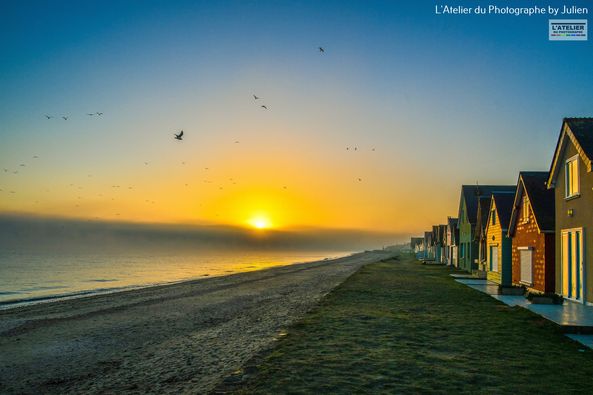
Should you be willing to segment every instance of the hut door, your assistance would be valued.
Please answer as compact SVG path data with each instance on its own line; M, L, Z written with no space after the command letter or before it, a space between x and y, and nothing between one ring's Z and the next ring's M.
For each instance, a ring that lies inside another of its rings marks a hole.
M525 284L532 285L532 275L533 271L532 266L532 249L520 249L521 276L521 282Z
M563 296L576 301L583 301L583 251L582 253L583 244L582 229L572 229L570 230L562 230L562 249L561 253L562 257L562 290Z
M497 272L498 272L498 246L491 246L489 247L490 251L490 271Z

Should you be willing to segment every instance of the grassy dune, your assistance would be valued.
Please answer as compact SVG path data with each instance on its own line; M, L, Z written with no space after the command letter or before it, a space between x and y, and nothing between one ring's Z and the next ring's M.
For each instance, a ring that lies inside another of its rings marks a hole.
M290 327L286 336L276 343L276 347L251 361L245 369L227 380L221 390L242 393L402 393L430 392L437 393L463 392L498 393L590 393L593 388L593 352L562 335L557 326L524 309L508 307L487 296L453 281L447 268L422 266L411 256L403 255L398 259L366 266L326 297L318 307L297 324Z

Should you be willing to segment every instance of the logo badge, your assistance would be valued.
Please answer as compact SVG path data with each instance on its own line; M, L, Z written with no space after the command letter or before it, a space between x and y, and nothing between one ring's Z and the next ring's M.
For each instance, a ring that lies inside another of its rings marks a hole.
M575 19L573 20L549 20L549 41L588 41L587 32L587 19Z

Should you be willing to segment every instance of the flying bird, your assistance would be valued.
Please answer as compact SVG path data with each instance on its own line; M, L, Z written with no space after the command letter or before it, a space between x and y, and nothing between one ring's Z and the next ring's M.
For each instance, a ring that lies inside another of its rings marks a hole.
M88 116L92 116L96 114L93 113L87 113Z
M361 182L363 180L360 178L358 178L358 181Z
M179 134L174 134L175 137L174 138L178 140L182 140L183 135L184 133L182 129Z
M238 141L233 142L236 144L237 144L240 142Z
M263 105L261 105L261 107L267 110L268 109L267 106Z
M48 120L54 117L46 114L45 116Z
M325 51L323 47L318 47L318 49L320 53L324 53Z
M261 98L259 97L254 94L253 93L254 100L257 100Z
M103 112L96 112L96 115L101 116L103 115Z
M68 120L68 116L62 116L61 118L65 120Z

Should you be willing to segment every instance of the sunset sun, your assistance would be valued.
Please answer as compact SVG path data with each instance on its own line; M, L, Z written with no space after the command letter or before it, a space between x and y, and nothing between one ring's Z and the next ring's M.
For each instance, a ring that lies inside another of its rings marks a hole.
M249 223L253 228L260 229L266 229L271 227L271 224L268 218L263 216L259 216L252 218L249 222Z

